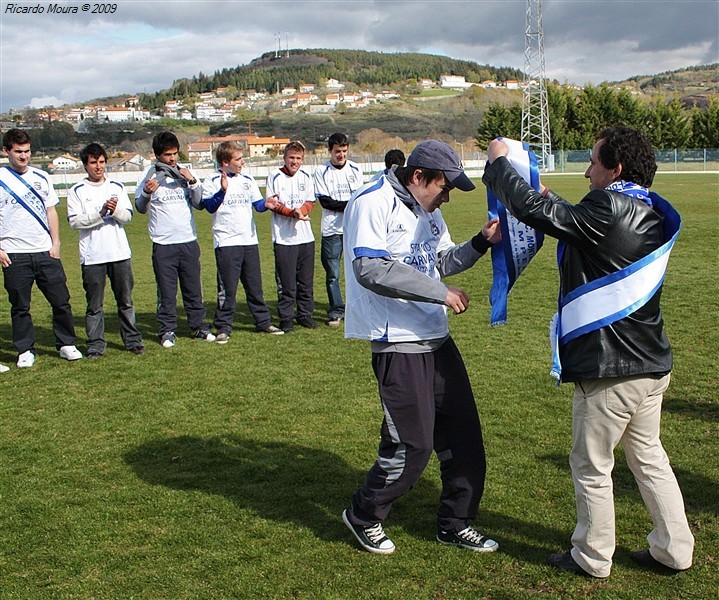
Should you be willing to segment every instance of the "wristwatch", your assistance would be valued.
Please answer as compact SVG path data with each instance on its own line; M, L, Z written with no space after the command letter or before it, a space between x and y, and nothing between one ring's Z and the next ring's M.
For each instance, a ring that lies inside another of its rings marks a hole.
M192 179L188 180L188 185L195 185L197 183L197 179L193 177Z

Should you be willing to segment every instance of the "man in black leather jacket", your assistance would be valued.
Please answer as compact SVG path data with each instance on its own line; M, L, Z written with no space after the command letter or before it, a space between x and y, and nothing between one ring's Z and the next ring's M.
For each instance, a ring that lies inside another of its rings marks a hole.
M641 565L660 569L685 570L691 567L694 541L686 519L681 492L659 438L662 396L669 384L672 361L671 348L663 330L659 286L645 303L626 315L581 335L559 347L563 381L575 383L573 403L573 447L569 458L575 487L577 522L570 551L552 555L549 562L556 567L599 578L609 577L615 545L614 509L611 473L614 463L614 448L622 441L628 462L655 525L648 537L649 548L631 555ZM507 159L508 146L500 140L493 140L488 149L489 162L482 180L515 218L560 241L560 285L563 298L584 284L612 275L646 257L665 243L664 217L651 202L648 191L657 168L651 144L641 132L621 126L602 131L591 153L591 163L584 176L590 180L590 192L575 206L544 187L537 193L517 173Z

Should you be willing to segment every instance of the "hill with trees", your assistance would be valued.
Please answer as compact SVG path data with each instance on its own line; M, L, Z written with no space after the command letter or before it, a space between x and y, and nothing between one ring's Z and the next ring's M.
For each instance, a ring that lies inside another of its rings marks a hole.
M151 110L161 108L167 100L179 99L210 91L220 87L230 87L240 90L253 90L271 93L284 87L293 87L300 83L323 85L330 78L364 87L405 86L409 80L416 82L424 78L438 81L443 73L464 76L469 83L487 80L502 82L508 79L521 79L522 73L517 69L478 64L474 62L421 53L386 53L360 50L296 49L289 51L289 56L268 52L253 60L249 64L220 70L211 75L200 73L192 77L176 80L169 89L140 95L142 106Z

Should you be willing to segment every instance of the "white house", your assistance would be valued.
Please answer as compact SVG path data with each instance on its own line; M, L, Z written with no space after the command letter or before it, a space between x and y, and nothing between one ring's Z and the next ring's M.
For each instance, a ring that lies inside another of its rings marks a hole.
M80 159L67 154L64 154L53 159L50 164L53 171L64 171L77 169L81 167L82 163Z
M441 75L440 80L440 87L445 88L458 89L462 89L472 87L472 84L467 82L466 81L464 76L448 75Z

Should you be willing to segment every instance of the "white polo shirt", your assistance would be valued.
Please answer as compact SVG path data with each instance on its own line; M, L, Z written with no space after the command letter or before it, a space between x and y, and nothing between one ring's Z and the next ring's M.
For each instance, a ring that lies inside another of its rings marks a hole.
M439 281L440 277L436 264L438 253L454 246L439 208L430 214L417 205L412 209L399 199L387 179L383 177L362 187L350 201L345 211L344 253L346 285L345 337L395 343L445 338L449 333L446 307L441 304L406 300L379 295L362 286L355 277L351 262L358 257L385 257L411 266L431 279Z
M0 167L0 248L7 253L29 253L50 251L52 244L47 216L47 208L59 204L59 200L47 173L30 166L22 175L9 167Z
M216 212L212 213L213 231L213 247L258 245L258 241L252 206L254 202L261 201L263 197L255 180L251 177L239 173L233 176L228 175L228 186L223 200ZM203 200L209 199L221 189L221 172L214 173L203 181Z
M283 204L292 209L298 208L306 202L316 202L312 177L301 167L292 177L287 176L284 172L279 169L272 171L266 181L266 197L277 195ZM297 245L315 241L310 221L305 221L279 215L273 212L271 220L272 224L272 242L281 245Z
M171 179L162 177L162 182L156 191L150 195L148 229L152 242L165 245L191 242L197 239L195 220L192 207L190 203L187 190L181 183ZM135 191L135 197L140 195L147 180L156 177L155 165L151 165L144 174Z
M130 259L131 251L123 225L107 214L100 225L87 229L79 229L79 251L81 264L88 265L101 264ZM132 205L123 184L106 178L103 182L95 183L86 179L73 186L68 193L68 219L77 215L89 215L99 213L105 202L113 196L117 198L117 207L132 212Z
M316 170L314 174L315 190L316 196L328 196L337 201L349 201L353 193L363 185L363 172L359 165L348 159L344 166L340 169L332 165L330 160ZM321 232L323 237L343 233L343 212L328 210L323 207L322 212Z

